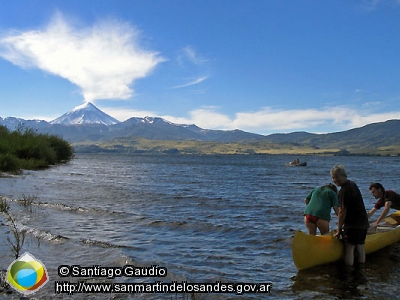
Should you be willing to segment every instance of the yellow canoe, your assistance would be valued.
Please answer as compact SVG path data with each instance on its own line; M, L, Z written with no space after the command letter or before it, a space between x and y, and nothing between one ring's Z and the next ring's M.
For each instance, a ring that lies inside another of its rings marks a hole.
M298 270L301 270L338 261L342 258L344 247L343 243L336 238L337 237L329 236L310 235L298 230L294 236L292 244L292 254L293 260Z
M396 211L398 212L393 213L387 217L385 218L385 222L389 224L395 225L400 223L400 211Z
M343 257L344 246L342 242L332 235L322 236L309 235L301 231L297 231L293 237L292 252L293 260L298 270L301 270L317 266L331 263L339 261ZM366 254L369 254L395 243L400 241L400 226L395 227L393 226L379 226L376 231L376 233L368 234L364 245Z

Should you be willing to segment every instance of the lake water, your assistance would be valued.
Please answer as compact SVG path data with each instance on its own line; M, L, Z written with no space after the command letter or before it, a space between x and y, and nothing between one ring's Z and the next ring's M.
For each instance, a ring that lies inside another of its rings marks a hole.
M65 298L84 299L190 299L190 295L170 294L79 294L71 295L55 294L55 281L66 280L77 282L77 278L58 276L58 266L63 265L118 267L129 265L147 268L157 266L167 270L167 277L148 278L121 277L114 279L95 278L89 282L134 282L151 283L157 281L168 283L185 281L189 283L272 283L270 294L196 294L194 299L320 299L396 299L399 291L398 280L400 273L400 245L394 245L369 256L364 269L345 272L340 264L320 267L298 272L291 258L291 240L296 230L306 230L303 222L304 198L313 187L331 182L329 171L338 162L346 167L350 179L356 182L362 192L367 209L371 209L375 201L368 191L369 183L379 181L386 187L400 192L400 157L352 157L306 156L299 158L309 164L305 167L288 167L287 163L297 157L278 155L232 156L119 155L79 154L68 164L41 171L25 171L22 176L11 178L0 178L0 194L8 198L11 213L28 233L22 253L26 251L44 263L49 273L50 281L33 296L39 299ZM0 241L0 268L6 271L13 258L5 243ZM16 199L33 199L32 205L22 206ZM0 226L0 233L4 241L8 226ZM336 229L337 219L334 215L330 226ZM15 293L5 297L18 298L19 294Z

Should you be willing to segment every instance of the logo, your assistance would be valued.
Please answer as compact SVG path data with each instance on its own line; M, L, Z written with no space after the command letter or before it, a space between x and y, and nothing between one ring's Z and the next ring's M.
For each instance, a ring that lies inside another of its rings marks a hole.
M27 252L11 263L7 271L7 282L17 291L21 293L26 295L34 293L47 283L49 279L46 268L42 263Z

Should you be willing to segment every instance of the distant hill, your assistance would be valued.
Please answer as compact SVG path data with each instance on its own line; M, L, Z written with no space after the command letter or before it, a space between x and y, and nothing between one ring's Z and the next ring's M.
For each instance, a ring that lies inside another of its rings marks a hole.
M90 103L79 106L50 122L39 120L26 120L12 117L0 118L0 124L14 130L20 126L36 129L40 133L47 133L60 136L74 144L83 144L87 145L103 143L108 145L117 144L129 144L134 140L146 139L152 141L187 141L227 143L246 144L246 153L252 153L254 149L261 149L265 147L272 147L271 144L278 144L281 146L275 148L281 150L286 147L289 152L302 148L301 152L314 153L322 153L321 149L328 153L336 153L396 155L400 152L400 120L391 120L384 122L370 124L362 127L340 132L321 134L316 134L304 132L280 133L263 135L237 130L216 130L204 129L192 124L176 124L159 117L147 117L143 118L133 117L125 121L121 122L106 114Z
M293 143L301 145L307 145L320 148L327 148L331 147L343 149L356 150L384 147L400 144L400 120L387 120L389 121L369 124L362 127L340 132L321 134L314 134L303 132L297 132L285 134L272 134L267 136L266 140L273 143Z

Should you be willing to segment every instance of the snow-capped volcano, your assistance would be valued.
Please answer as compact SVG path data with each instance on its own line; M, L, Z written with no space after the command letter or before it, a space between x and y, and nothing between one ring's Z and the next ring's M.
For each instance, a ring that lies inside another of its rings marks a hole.
M78 124L98 124L111 125L121 123L116 119L103 112L91 103L88 102L84 104L76 107L72 110L64 114L58 118L50 122L50 124L75 125Z

